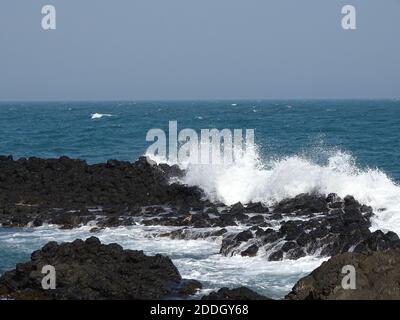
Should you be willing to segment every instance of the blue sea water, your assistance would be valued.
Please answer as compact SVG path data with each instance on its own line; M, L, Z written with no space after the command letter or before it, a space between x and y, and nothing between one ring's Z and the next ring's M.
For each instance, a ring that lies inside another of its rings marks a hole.
M52 158L64 155L84 159L89 163L97 163L112 159L134 161L143 154L151 143L146 141L146 133L153 128L162 128L168 133L168 121L178 121L178 130L185 128L202 129L255 129L255 140L262 166L251 157L245 158L248 163L226 168L191 168L184 183L202 186L208 195L228 203L256 200L263 201L276 200L303 192L336 192L340 195L353 194L362 202L372 206L377 213L372 228L400 232L400 129L400 100L346 100L233 101L75 102L0 102L0 154L11 155L15 158L32 156ZM151 236L153 231L142 227L106 229L98 235L102 241L119 243L128 248L143 250L150 254L160 253L170 255L184 277L200 279L207 289L222 287L246 285L261 293L277 298L284 296L295 282L323 262L321 258L307 257L299 261L266 262L264 258L223 257L218 254L219 244L211 241L192 241L163 239ZM28 260L31 252L51 240L66 241L89 236L88 228L83 228L71 231L63 231L51 226L45 226L38 229L0 229L0 273L13 268L15 263Z
M400 100L321 100L255 101L168 101L146 102L36 102L32 103L0 102L0 154L12 154L15 158L34 156L49 158L64 155L85 159L90 163L102 162L110 158L133 161L144 152L150 143L145 140L147 131L152 128L161 128L168 132L168 121L178 120L178 129L188 128L199 129L215 128L219 129L250 128L255 129L256 143L260 146L263 155L276 157L302 153L313 153L318 146L325 149L336 148L350 152L360 166L378 167L396 180L400 180L400 167L397 162L400 157ZM91 115L95 113L113 115L91 120Z

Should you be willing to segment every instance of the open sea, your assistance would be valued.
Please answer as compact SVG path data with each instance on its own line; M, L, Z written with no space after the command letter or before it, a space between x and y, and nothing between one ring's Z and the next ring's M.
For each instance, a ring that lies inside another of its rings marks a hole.
M241 160L229 165L187 165L188 172L183 182L202 187L210 199L228 203L259 201L270 203L305 192L337 193L341 196L354 195L360 202L372 206L376 212L371 229L391 230L400 233L400 100L261 100L247 101L233 100L229 101L74 102L0 102L0 154L11 155L15 158L32 156L50 158L62 156L85 159L89 163L97 163L112 159L133 161L145 153L151 142L146 141L146 133L152 128L162 128L167 134L169 121L178 121L178 131L185 128L199 129L255 129L256 150L248 151ZM126 248L142 250L150 254L161 253L171 257L183 276L203 281L205 291L224 286L235 287L244 285L273 298L283 297L298 279L316 268L324 260L316 257L306 257L296 261L267 262L261 257L224 257L218 254L218 242L209 240L173 240L159 238L153 235L162 227L136 227L107 229L97 235L103 242L117 242ZM34 229L0 229L0 273L15 267L16 263L26 261L31 252L51 240L67 241L90 236L89 227L66 231L49 225Z

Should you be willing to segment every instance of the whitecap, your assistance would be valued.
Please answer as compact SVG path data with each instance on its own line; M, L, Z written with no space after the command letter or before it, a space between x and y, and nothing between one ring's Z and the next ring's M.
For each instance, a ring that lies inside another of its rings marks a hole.
M100 119L104 117L110 117L113 115L111 114L107 114L97 113L93 113L91 114L91 118L92 120L96 119Z

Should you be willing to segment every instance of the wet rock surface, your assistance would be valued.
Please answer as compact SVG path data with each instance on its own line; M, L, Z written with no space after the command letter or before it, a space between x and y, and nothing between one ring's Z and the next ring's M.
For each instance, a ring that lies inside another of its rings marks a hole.
M316 269L309 275L299 280L293 288L286 298L296 300L357 300L400 299L400 250L390 250L385 252L371 252L367 254L357 253L346 253L338 255L323 263L320 267ZM355 275L355 288L347 289L343 288L342 281L345 276L349 274L348 271L342 273L343 266L350 266L354 267Z
M125 250L118 244L102 245L97 238L91 237L85 241L77 240L71 243L62 243L50 242L41 249L32 253L30 262L17 264L16 269L2 275L0 279L0 298L23 299L91 299L157 299L175 296L179 297L193 295L202 285L196 280L184 280L169 258L161 255L147 256L141 251ZM54 266L56 273L56 290L43 290L41 282L45 275L41 272L44 265Z
M218 218L209 218L202 216L203 224L214 227L227 227L229 232L224 232L220 252L225 255L237 255L247 256L264 255L268 260L297 259L308 255L331 256L349 251L362 252L383 251L400 247L399 237L393 232L384 233L380 231L371 232L369 228L371 227L370 219L373 214L372 208L359 203L351 196L342 199L333 193L327 196L302 194L294 198L285 200L261 214L257 213L250 213L246 206L242 208L240 204L227 209L222 209ZM241 231L232 231L232 227L238 227ZM197 219L191 217L192 221Z

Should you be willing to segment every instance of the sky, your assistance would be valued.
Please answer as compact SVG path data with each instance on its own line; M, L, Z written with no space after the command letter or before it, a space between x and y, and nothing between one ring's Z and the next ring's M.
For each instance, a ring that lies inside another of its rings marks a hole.
M364 98L400 98L400 0L300 0L63 0L0 0L0 100L145 100L174 99L229 99ZM56 7L57 30L45 31L41 28L42 7L49 4ZM347 4L354 5L357 11L357 30L343 30L341 8Z

